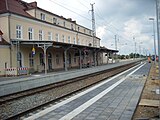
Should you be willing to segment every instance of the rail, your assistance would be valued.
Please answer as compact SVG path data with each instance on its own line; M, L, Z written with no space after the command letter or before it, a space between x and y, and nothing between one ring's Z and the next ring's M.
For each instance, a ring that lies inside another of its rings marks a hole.
M50 102L60 98L71 94L75 92L83 89L87 87L97 83L109 77L110 77L138 64L140 61L136 62L135 62L128 64L127 64L113 68L102 71L79 77L68 80L63 81L54 83L49 85L47 85L40 87L24 91L0 97L0 119L5 119L12 118L12 119L18 116L23 113L31 110L46 104Z

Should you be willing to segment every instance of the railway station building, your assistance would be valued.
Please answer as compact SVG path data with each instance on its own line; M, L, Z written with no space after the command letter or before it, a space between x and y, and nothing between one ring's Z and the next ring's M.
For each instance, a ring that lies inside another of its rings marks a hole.
M0 76L6 75L17 75L26 74L25 70L31 73L38 72L44 72L65 69L63 70L67 70L73 68L79 68L95 66L109 63L107 57L111 57L119 51L115 50L111 50L100 46L100 38L93 36L92 30L80 25L75 21L70 18L65 18L50 12L38 7L36 2L29 3L19 0L1 0L0 7Z

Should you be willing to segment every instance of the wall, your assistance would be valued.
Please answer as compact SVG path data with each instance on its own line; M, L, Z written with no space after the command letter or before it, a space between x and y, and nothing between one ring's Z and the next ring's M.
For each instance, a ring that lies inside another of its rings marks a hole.
M6 63L6 67L10 67L10 51L8 46L0 45L0 76L4 75L5 73L5 65Z

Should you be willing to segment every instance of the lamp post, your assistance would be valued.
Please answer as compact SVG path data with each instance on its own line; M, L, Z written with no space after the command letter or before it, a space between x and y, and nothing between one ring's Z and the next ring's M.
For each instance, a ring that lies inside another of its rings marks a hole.
M158 46L158 58L159 62L158 60L159 72L159 80L160 78L160 41L159 37L160 39L159 34L159 10L160 4L158 0L156 0L156 13L157 27L157 32ZM160 117L160 108L159 110L159 119ZM160 107L160 100L159 102L159 109ZM160 88L159 86L159 90L160 92Z
M154 18L149 18L149 20L153 21L153 32L154 44L154 59L155 57L154 62L156 65L156 48L155 35L155 25Z
M136 61L136 44L135 37L133 37L133 41L135 41L135 53L134 58Z
M143 43L144 42L140 42L139 45L139 57L141 58L142 55L141 50L141 46Z

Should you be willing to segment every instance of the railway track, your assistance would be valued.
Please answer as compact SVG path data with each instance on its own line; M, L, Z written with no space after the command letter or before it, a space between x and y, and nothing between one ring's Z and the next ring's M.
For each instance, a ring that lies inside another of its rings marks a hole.
M67 80L59 82L45 86L36 88L21 92L12 94L5 96L0 97L0 119L4 119L2 120L9 119L19 119L19 117L29 112L41 107L42 106L46 105L63 97L65 97L76 92L86 88L103 80L119 73L140 63L138 62L135 62L128 64L106 70L83 76L72 79Z

